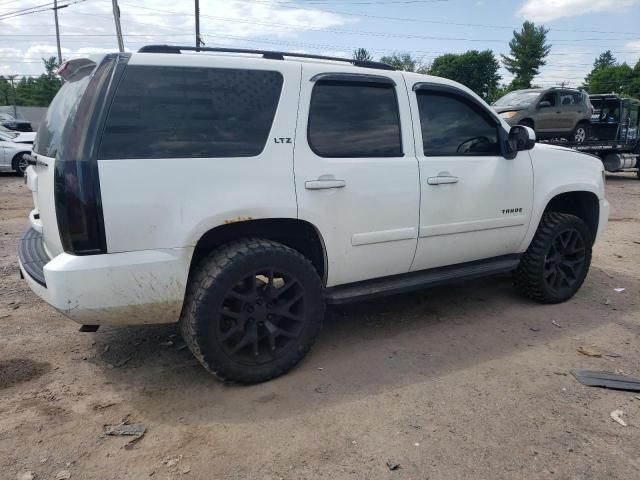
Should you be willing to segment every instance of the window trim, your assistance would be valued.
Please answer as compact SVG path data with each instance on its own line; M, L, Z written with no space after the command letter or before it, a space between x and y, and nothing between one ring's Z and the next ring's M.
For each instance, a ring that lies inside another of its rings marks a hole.
M326 74L320 74L311 78L316 79L309 98L309 109L307 117L307 144L313 153L320 158L400 158L405 157L402 125L398 97L397 86L393 80L387 77L375 75L351 74L329 74L324 78L316 78ZM380 88L387 88L392 90L394 95L399 132L398 133L400 150L398 155L381 155L351 154L343 154L325 155L319 152L314 146L311 140L311 118L313 97L318 86L328 84L337 84L370 87L374 84L380 85Z
M423 82L413 85L413 91L415 92L416 104L418 110L417 115L422 144L421 155L427 158L448 157L487 157L504 156L504 150L503 146L504 140L508 135L505 131L500 121L480 102L474 97L468 93L455 87L446 85ZM452 97L467 105L474 111L494 125L496 132L496 136L498 151L493 153L481 153L475 152L466 154L457 152L449 154L441 154L435 155L426 153L424 146L424 139L418 101L418 92L423 92L445 97Z
M396 82L392 79L388 77L380 75L340 72L327 72L325 73L320 73L313 76L310 80L311 82L326 81L345 82L368 83L377 83L397 86Z

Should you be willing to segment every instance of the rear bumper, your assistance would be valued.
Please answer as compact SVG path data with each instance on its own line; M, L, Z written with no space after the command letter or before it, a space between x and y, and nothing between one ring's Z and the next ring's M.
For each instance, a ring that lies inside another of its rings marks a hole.
M41 286L46 288L46 283L43 269L45 264L51 261L44 248L42 237L41 233L31 227L23 236L19 244L18 251L20 264L24 271L23 273Z
M43 265L44 283L39 282L28 263L23 261L23 255L19 254L20 268L31 289L46 302L71 319L81 324L98 325L134 325L178 322L185 294L190 261L193 252L192 248L151 250L87 256L75 256L64 253L57 256Z

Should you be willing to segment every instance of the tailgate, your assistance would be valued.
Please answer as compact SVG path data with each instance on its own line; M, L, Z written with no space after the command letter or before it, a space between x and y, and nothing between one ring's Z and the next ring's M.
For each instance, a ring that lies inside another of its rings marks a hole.
M58 227L55 208L54 189L54 178L55 158L40 155L32 153L32 157L34 161L31 166L27 169L27 184L32 193L34 205L34 209L30 214L29 218L32 228L42 234L44 247L46 252L52 258L63 252Z

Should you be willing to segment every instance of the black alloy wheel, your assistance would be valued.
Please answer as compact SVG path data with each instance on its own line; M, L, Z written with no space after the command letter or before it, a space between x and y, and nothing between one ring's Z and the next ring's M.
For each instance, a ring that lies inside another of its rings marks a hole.
M591 263L593 234L582 219L570 214L555 212L548 212L543 215L536 232L513 275L515 287L525 296L542 303L559 303L568 300L579 290L587 275Z
M305 319L305 299L304 290L296 277L290 273L271 269L254 271L228 290L216 317L216 335L224 351L233 361L247 365L258 365L270 362L286 353L296 343L296 339L300 336Z
M583 238L581 232L574 228L569 228L558 233L553 240L544 261L544 279L548 289L555 294L559 296L563 296L574 289L576 285L580 280L583 272L586 260L586 252L585 243Z
M281 375L299 363L309 350L320 330L324 315L324 288L314 265L298 251L279 243L263 239L241 239L222 246L199 261L190 278L180 323L182 335L191 351L205 368L223 381L247 384L259 383Z

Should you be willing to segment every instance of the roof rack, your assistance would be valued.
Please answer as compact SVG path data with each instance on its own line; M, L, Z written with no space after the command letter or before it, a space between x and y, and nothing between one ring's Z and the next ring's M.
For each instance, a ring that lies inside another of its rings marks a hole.
M284 57L304 58L325 60L346 62L358 67L362 67L386 70L395 70L395 68L387 64L373 61L365 61L336 57L307 54L286 52L262 50L229 48L209 47L182 46L166 45L148 45L140 48L137 52L144 53L164 53L179 54L184 51L231 53L254 54L262 55L266 59L284 60Z

